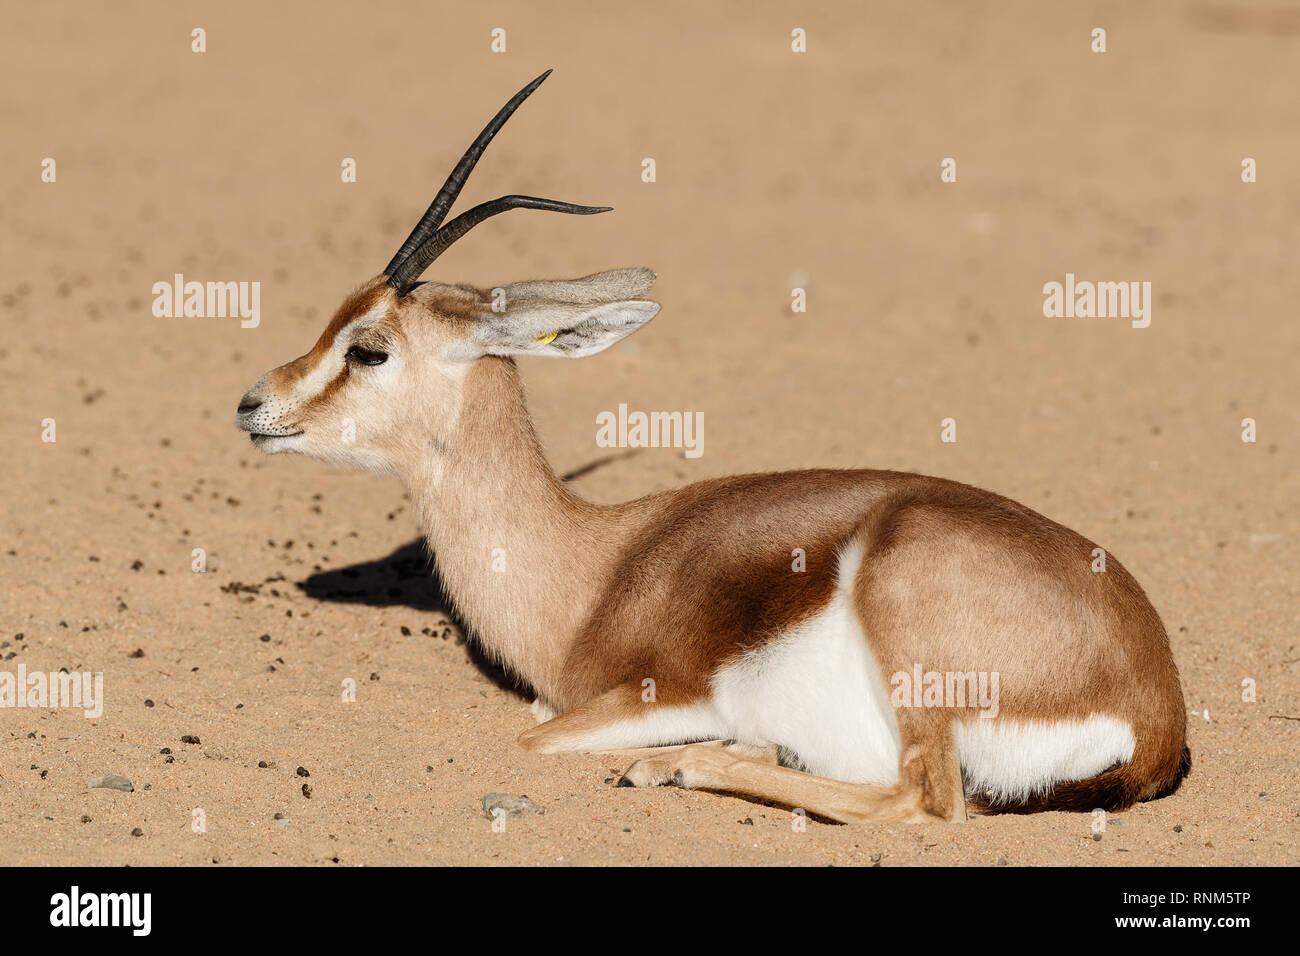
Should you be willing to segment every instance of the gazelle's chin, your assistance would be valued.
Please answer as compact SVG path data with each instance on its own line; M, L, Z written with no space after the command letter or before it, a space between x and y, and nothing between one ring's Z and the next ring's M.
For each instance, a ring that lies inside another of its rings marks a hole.
M272 454L301 451L303 432L299 432L287 435L273 435L261 433L249 433L250 440L253 445L265 453Z

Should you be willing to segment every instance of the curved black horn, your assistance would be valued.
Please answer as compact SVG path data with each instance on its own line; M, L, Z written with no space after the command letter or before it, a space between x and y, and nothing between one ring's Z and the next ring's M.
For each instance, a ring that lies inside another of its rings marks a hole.
M390 276L389 283L402 294L438 256L457 240L485 219L516 208L537 209L579 215L590 215L610 211L612 207L585 206L542 198L517 195L509 195L476 206L459 215L436 231L428 240L397 268L397 274Z
M389 285L402 293L418 274L405 282L398 281L398 272L408 276L408 271L402 268L404 262L430 238L439 227L475 165L487 146L499 130L522 103L553 71L548 69L513 96L498 112L465 152L418 223L382 273L389 277Z

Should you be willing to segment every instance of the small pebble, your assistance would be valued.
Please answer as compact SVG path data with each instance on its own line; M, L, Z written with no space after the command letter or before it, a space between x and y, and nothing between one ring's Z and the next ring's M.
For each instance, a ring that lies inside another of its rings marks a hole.
M127 792L134 792L133 783L127 778L119 775L104 775L91 778L86 786L91 789L99 788L112 789Z
M197 735L187 734L180 738L182 743L199 745L201 741Z
M137 827L131 830L131 835L134 837L139 837L143 836L143 831L141 828Z
M484 814L490 819L494 819L493 811L499 809L503 810L508 818L515 819L527 815L544 814L544 809L525 795L514 795L502 793L489 793L483 797L481 803Z

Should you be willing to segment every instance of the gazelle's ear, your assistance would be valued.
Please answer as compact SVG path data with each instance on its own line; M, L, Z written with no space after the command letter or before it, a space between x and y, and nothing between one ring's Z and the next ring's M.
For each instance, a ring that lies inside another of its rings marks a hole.
M593 307L554 303L514 311L482 319L475 325L474 338L486 354L501 356L528 355L568 358L577 358L598 353L634 332L657 314L660 308L659 304L651 301L633 300L609 303Z
M610 271L570 281L517 283L503 289L492 310L485 313L474 326L473 338L485 354L502 356L525 355L574 358L595 354L626 337L651 320L661 308L657 302L620 296L637 295L649 289L655 275L645 268Z

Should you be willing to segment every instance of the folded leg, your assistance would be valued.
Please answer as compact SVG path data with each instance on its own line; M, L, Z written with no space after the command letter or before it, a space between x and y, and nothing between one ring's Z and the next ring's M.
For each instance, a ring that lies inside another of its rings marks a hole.
M718 739L725 736L725 729L713 706L706 701L692 704L666 704L643 700L640 682L621 685L577 707L525 731L518 739L521 746L530 751L545 753L636 749Z
M756 759L732 748L692 745L639 760L630 767L618 785L637 787L667 785L728 792L805 811L843 823L964 821L966 808L952 727L949 722L928 720L911 729L920 731L928 725L931 732L903 742L899 783L888 786L849 783L816 776Z

